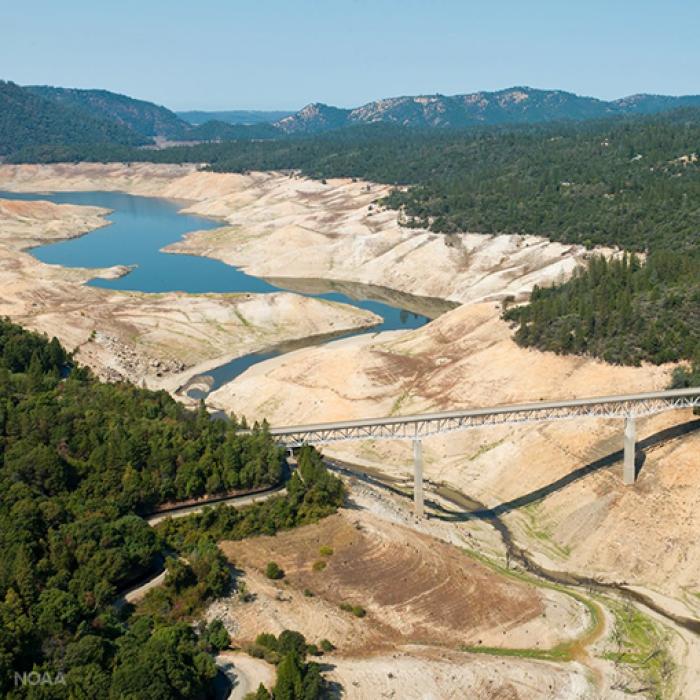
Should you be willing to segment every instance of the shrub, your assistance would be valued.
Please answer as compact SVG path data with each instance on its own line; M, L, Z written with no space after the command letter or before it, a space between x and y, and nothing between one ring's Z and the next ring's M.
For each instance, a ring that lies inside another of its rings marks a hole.
M334 552L333 548L327 545L324 545L319 548L319 554L322 556L332 556Z
M335 647L329 640L324 638L319 643L319 645L322 651L327 653L332 652L335 648Z
M230 643L230 637L223 623L220 619L214 619L206 628L202 636L204 640L209 647L217 652L219 652L229 647Z
M365 617L366 611L363 606L357 605L353 605L346 602L342 602L339 606L341 610L352 613L355 616L359 618Z
M272 561L267 564L265 572L266 577L273 580L278 580L284 578L284 572L279 566L276 562Z
M359 618L363 618L366 614L366 610L361 606L357 605L352 607L352 614L357 617Z
M327 562L323 560L319 560L315 561L312 567L313 571L318 572L322 571L326 568L327 564Z
M249 644L244 648L247 654L254 658L263 659L268 650L256 644Z
M283 630L278 637L278 649L281 654L287 654L293 651L302 659L304 659L307 651L307 643L304 635L299 632L292 630Z
M253 598L253 594L247 589L246 583L242 581L238 585L238 595L239 599L242 603L246 603L250 602Z
M268 633L261 633L256 637L255 642L256 645L271 650L278 651L278 644L277 639L274 634Z

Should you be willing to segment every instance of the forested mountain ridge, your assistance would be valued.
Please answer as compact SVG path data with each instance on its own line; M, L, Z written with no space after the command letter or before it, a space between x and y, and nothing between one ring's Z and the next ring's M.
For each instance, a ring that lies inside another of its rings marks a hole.
M58 104L22 88L11 82L0 81L0 155L4 155L22 148L40 143L45 145L56 144L95 144L104 143L137 146L146 143L148 139L112 121L92 117L67 105Z
M8 94L0 95L0 155L15 152L26 146L90 144L137 145L158 141L220 141L282 138L286 135L302 137L364 125L393 125L419 129L460 129L488 125L510 125L544 123L562 120L582 121L614 116L657 113L683 106L700 106L700 96L673 97L657 95L636 95L609 102L560 90L540 90L527 87L516 87L498 91L449 96L440 95L408 96L378 100L353 109L340 108L315 102L292 114L237 111L216 113L188 112L193 125L165 107L101 89L80 89L45 86L28 86L23 88L12 83L3 83L3 93L9 93L12 84L12 102ZM23 110L11 103L23 102L26 106Z
M186 122L166 108L141 100L103 90L87 90L38 86L21 87L13 83L0 81L0 157L27 148L63 147L76 145L145 146L152 145L154 141L181 141L186 142L266 139L284 136L281 130L269 123L233 124L221 121L209 121L195 126Z
M135 99L121 94L99 89L80 89L45 86L26 86L25 89L32 93L55 103L79 109L92 116L114 122L150 139L158 137L170 140L180 140L185 139L191 126L167 108L142 100Z
M480 92L451 96L439 95L406 96L376 100L353 109L342 109L319 103L310 104L298 112L275 123L284 132L309 134L353 125L382 122L417 128L461 128L482 124L488 125L532 123L562 120L582 120L638 114L650 114L686 106L700 106L700 96L677 97L653 95L637 95L612 101L605 101L560 90L544 90L527 87L515 87L493 92Z

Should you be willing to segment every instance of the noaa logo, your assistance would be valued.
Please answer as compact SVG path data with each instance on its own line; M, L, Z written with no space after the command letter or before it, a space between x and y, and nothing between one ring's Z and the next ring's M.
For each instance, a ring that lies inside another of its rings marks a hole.
M57 685L66 685L65 675L60 671L54 674L47 671L41 673L37 671L20 673L14 672L14 681L15 687L26 686Z

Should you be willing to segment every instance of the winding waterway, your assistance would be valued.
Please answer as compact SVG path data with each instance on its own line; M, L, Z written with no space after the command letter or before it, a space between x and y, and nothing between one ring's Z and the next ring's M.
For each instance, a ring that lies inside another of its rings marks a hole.
M345 303L374 313L382 317L382 323L372 328L371 332L417 328L454 306L448 302L404 294L387 288L343 282L287 278L268 280L250 275L237 268L211 258L162 252L163 248L179 240L188 232L218 228L222 223L204 217L178 213L187 202L107 191L79 191L75 192L37 193L0 192L0 198L28 200L101 207L110 210L109 225L78 237L34 248L30 252L42 262L70 267L102 268L123 265L131 267L130 273L116 279L94 278L88 285L110 289L157 293L177 291L192 293L264 293L291 291L312 297ZM357 334L352 332L274 347L231 360L207 372L209 391L213 391L236 377L252 365L298 347ZM199 388L188 391L191 396L199 398L208 393Z

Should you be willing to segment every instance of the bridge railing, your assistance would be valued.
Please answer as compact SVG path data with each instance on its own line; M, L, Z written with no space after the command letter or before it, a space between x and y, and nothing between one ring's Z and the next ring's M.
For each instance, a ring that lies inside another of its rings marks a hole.
M269 432L287 447L296 447L306 444L321 444L346 440L417 439L434 435L475 428L511 424L543 422L581 418L624 418L656 414L663 411L700 406L700 387L629 395L608 396L560 401L541 402L442 412L273 428Z

